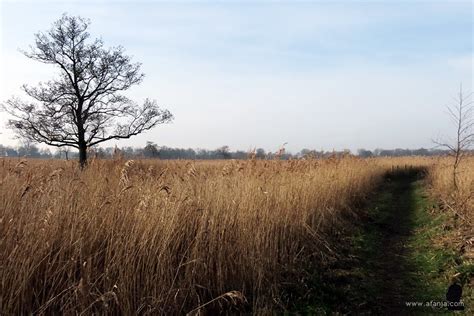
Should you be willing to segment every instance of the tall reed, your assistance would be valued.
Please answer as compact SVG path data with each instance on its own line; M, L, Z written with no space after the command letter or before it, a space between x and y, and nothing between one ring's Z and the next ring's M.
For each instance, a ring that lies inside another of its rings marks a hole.
M284 161L224 161L204 162L182 161L94 161L82 173L73 162L57 161L22 161L5 159L0 161L0 314L55 313L74 313L171 314L238 309L261 311L274 308L284 308L288 303L285 292L288 287L298 286L306 260L322 260L331 247L324 238L324 230L336 228L341 218L376 188L391 163L382 164L350 157L319 160Z

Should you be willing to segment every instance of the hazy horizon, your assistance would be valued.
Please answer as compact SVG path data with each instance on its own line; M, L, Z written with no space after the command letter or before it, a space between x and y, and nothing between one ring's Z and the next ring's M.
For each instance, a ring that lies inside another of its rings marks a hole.
M60 2L54 1L1 1L0 6L0 102L14 95L21 95L20 86L25 83L33 85L53 77L54 67L29 60L18 51L34 43L34 33L47 30L65 12L91 19L91 38L102 37L106 46L122 45L135 62L141 62L146 77L141 85L131 89L128 95L139 101L147 97L155 99L174 114L175 121L128 140L107 142L104 146L128 146L143 147L148 140L167 147L213 149L228 144L232 150L247 150L255 147L275 151L286 141L288 151L296 152L304 148L329 150L391 148L433 148L432 138L453 133L445 109L463 82L465 92L471 92L473 83L472 23L473 7L471 1L422 1L320 2L276 3L268 1L232 3L214 2L182 2L176 3L141 1ZM13 145L17 142L5 127L5 113L0 113L0 144Z

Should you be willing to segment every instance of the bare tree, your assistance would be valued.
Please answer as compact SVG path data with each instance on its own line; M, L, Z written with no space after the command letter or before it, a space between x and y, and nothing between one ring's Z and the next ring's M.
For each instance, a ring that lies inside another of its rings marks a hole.
M30 51L24 53L27 57L45 64L55 65L59 72L58 77L34 87L23 85L23 90L33 101L25 101L18 98L11 98L3 104L3 109L15 118L8 121L8 126L14 130L19 137L57 147L72 147L79 150L79 161L82 168L87 163L87 149L100 143L114 139L126 139L150 129L159 124L171 121L173 116L169 111L158 107L156 101L147 99L140 106L122 94L122 92L141 82L144 76L140 71L141 64L131 62L131 58L125 54L122 47L105 48L101 39L91 40L87 30L91 22L80 17L63 15L48 32L35 34L35 45L30 47Z
M461 84L459 92L452 105L447 106L447 111L456 129L456 133L454 138L442 140L435 140L434 143L443 148L449 150L450 156L454 157L452 176L453 186L455 190L458 190L458 172L459 166L468 149L471 147L474 142L474 135L473 131L474 125L474 113L473 104L471 100L472 93L465 95Z
M70 149L69 147L65 147L59 150L61 151L59 151L60 157L63 153L64 155L66 160L69 160L69 155Z

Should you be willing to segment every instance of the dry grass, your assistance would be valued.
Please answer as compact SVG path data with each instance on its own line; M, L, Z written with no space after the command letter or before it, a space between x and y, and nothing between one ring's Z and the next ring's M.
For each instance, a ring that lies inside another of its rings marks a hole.
M444 247L450 247L456 249L467 263L474 263L474 156L469 156L464 159L459 166L458 177L458 189L454 190L453 177L453 158L440 158L430 169L428 178L431 185L431 192L435 199L439 201L443 211L449 214L449 219L444 225L445 234L442 239L436 242ZM473 278L470 282L474 282Z
M283 296L285 285L297 283L304 263L330 254L330 247L324 238L323 229L334 229L340 218L375 188L392 162L379 163L349 157L341 159L294 161L238 161L202 162L180 161L94 161L85 172L80 172L74 162L1 160L0 165L0 308L1 314L52 313L79 313L170 314L242 308L262 309L286 306Z
M435 164L430 168L429 177L433 193L436 198L441 201L448 210L454 212L463 221L472 226L474 223L474 156L467 156L460 165L458 173L458 190L454 190L452 175L453 170L452 167L453 162L451 158L439 158L436 164Z
M474 157L467 158L461 166L459 191L452 190L451 165L449 158L405 158L361 159L347 157L340 159L289 161L219 161L203 162L181 161L93 161L85 172L80 172L75 162L4 159L0 161L0 304L1 314L50 313L80 313L167 314L213 312L234 309L260 311L285 307L288 303L287 288L299 287L307 261L317 262L330 255L333 246L324 233L345 224L341 219L352 212L360 202L377 187L386 172L401 167L428 167L428 178L433 196L441 202L446 211L453 212L462 225L454 230L460 236L458 245L466 245L471 239L474 208Z
M181 161L93 161L85 172L79 172L76 162L0 159L0 310L2 314L53 313L82 314L104 313L113 314L194 314L241 310L264 313L275 308L281 309L288 305L287 289L301 286L307 261L321 262L331 254L333 245L325 232L338 229L347 215L377 187L386 172L401 167L427 167L432 194L464 223L462 236L470 236L474 210L474 157L467 158L461 166L459 192L453 191L449 158L403 158L361 159L346 157L339 159L288 161L219 161L203 162Z

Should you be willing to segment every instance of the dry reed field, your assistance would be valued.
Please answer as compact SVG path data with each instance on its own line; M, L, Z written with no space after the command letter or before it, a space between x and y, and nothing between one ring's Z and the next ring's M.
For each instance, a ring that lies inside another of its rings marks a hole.
M445 246L451 244L459 250L464 259L474 264L474 156L468 156L463 160L457 173L457 178L458 186L457 190L453 188L453 171L451 159L445 158L440 158L430 169L428 180L431 187L430 191L434 199L438 201L443 211L450 215L451 221L445 225L448 232L440 242ZM474 278L472 282L474 286Z
M5 314L51 313L82 314L104 313L111 314L151 314L214 313L234 310L265 314L272 310L285 308L291 299L287 289L304 287L305 268L309 262L322 262L331 255L333 247L325 232L337 231L344 221L382 182L385 174L395 168L414 166L428 167L433 190L442 199L449 181L447 172L436 158L389 158L361 159L353 157L283 161L273 160L219 161L95 160L82 172L75 162L54 160L25 160L3 159L0 164L0 311ZM461 182L465 190L472 189L473 174L471 166L474 160L470 160Z
M429 179L432 186L432 191L435 197L464 221L469 223L472 225L474 222L474 156L467 156L460 165L460 169L457 176L459 181L458 190L452 190L453 180L452 160L448 158L441 158L431 167L429 174L430 175Z
M180 161L93 161L84 173L79 171L75 162L21 160L1 160L0 165L0 310L7 314L46 313L115 313L170 314L251 307L253 311L285 305L285 287L298 285L305 262L326 256L330 249L323 237L323 229L335 229L340 218L377 186L387 168L368 160L347 157L340 159L289 161L232 161L202 162Z

